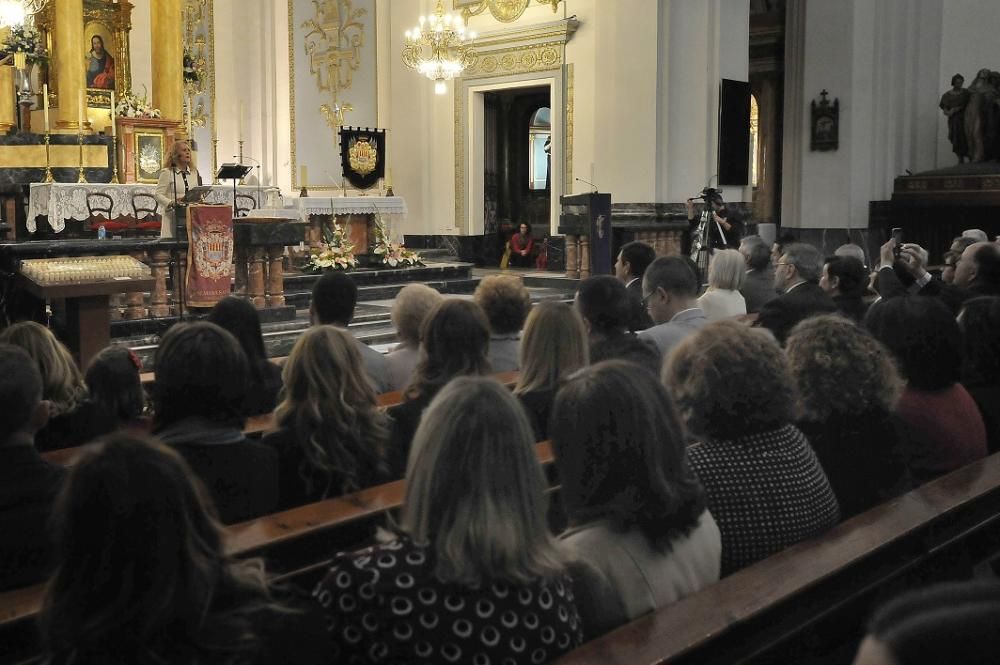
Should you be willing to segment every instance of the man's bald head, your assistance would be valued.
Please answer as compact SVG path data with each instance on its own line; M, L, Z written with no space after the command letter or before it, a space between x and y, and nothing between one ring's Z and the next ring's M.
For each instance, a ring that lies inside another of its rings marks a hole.
M956 265L954 283L959 286L968 287L975 283L996 286L1000 286L1000 248L997 244L982 240L971 245L964 250Z

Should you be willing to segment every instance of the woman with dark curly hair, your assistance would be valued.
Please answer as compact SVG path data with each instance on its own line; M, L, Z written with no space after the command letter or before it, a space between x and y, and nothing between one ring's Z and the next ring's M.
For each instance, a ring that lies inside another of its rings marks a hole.
M973 398L979 408L986 427L989 453L1000 451L1000 347L997 343L997 336L1000 332L1000 297L976 297L966 301L958 321L964 332L962 384Z
M577 372L559 391L554 408L551 433L562 490L562 502L572 527L560 537L565 550L586 565L580 568L578 605L587 636L597 636L639 616L679 600L718 579L721 553L720 530L706 508L705 492L689 466L685 450L683 428L667 392L652 374L622 360L611 360Z
M459 376L483 376L491 373L491 366L487 356L490 335L488 322L482 310L476 303L465 300L451 299L442 302L427 316L421 329L420 357L412 381L403 394L404 402L387 410L392 424L387 457L392 476L399 479L404 475L412 441L424 411L436 394L452 379Z
M915 483L922 483L966 465L985 456L987 452L985 425L975 402L961 383L963 335L951 311L940 299L924 296L907 296L884 300L870 310L865 322L867 327L894 355L907 384L896 407L896 414L902 422L909 467Z
M892 413L903 387L890 352L867 332L840 315L825 315L805 320L794 328L786 343L786 354L797 394L798 426L806 435L822 465L840 505L842 517L846 519L908 490L911 486L898 424Z
M665 361L662 377L691 433L701 442L688 449L690 461L706 490L709 508L722 533L722 576L726 575L834 526L839 520L839 506L822 467L804 435L793 423L793 386L784 355L772 334L732 321L718 321L687 337Z

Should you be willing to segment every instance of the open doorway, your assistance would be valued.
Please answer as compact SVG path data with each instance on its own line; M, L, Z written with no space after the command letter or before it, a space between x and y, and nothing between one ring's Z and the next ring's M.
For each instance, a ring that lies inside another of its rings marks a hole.
M488 237L492 235L496 238L495 254L499 255L511 235L518 232L522 224L526 224L538 242L549 233L551 218L552 182L552 148L553 136L550 85L487 91L483 93L484 115L483 189L484 231Z

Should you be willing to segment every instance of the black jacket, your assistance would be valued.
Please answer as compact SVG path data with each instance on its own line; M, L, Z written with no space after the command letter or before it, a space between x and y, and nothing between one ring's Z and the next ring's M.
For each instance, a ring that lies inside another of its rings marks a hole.
M641 277L634 280L626 286L629 297L630 316L629 319L629 328L633 331L645 330L653 325L653 323L647 309L642 300L643 296L642 289L642 279Z
M801 321L812 316L836 312L837 307L833 300L816 284L811 282L804 282L794 287L789 291L769 302L760 310L756 325L770 329L779 342L783 345L792 328Z

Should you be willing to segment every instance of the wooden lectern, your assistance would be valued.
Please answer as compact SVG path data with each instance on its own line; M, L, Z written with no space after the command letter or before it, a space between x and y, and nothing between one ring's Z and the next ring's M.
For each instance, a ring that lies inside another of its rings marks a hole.
M594 275L613 273L611 214L611 194L591 192L584 194L561 196L560 201L562 208L558 230L566 238L566 263L567 277L581 279Z

